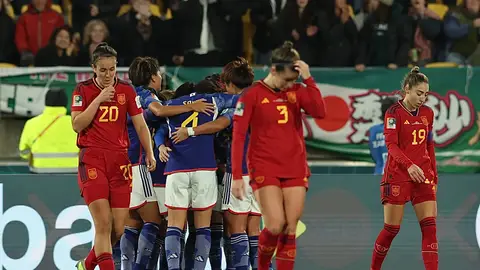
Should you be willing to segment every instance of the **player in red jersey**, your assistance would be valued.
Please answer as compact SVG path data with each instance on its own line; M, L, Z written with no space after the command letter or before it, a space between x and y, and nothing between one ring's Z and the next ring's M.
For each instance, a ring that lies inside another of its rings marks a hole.
M385 124L384 129L385 141L388 151L388 157L381 185L381 199L384 206L384 228L377 237L374 248L371 265L371 270L379 270L395 236L398 234L403 216L405 203L411 201L420 224L422 235L422 256L426 270L438 270L438 244L436 234L436 217L437 213L436 192L438 180L433 138L433 128L434 114L431 108L424 105L429 91L429 82L427 77L419 71L419 67L414 67L406 76L402 84L403 99L390 107L385 116Z
M112 256L112 245L120 239L124 229L125 221L128 216L130 197L131 167L127 152L129 141L127 130L127 113L130 115L142 145L146 152L146 163L149 170L154 170L156 165L151 143L150 133L143 117L141 105L135 91L131 85L116 78L117 52L105 43L101 43L94 51L92 57L92 67L95 74L94 78L78 84L73 94L72 108L72 122L73 128L78 134L77 144L80 149L78 181L81 194L85 201L94 220L95 230L94 247L85 260L76 265L78 269L93 270L97 264L101 270L114 270L114 264Z
M277 270L293 269L296 251L296 243L295 236L297 223L303 211L309 172L306 163L306 152L303 135L302 114L302 109L308 114L316 118L323 118L325 114L325 106L320 92L311 76L308 65L300 59L298 52L293 47L292 42L285 42L283 46L274 50L272 54L272 66L270 72L266 78L255 83L249 88L244 91L236 106L233 123L232 162L232 192L238 199L243 199L246 188L242 179L242 162L246 132L250 130L250 140L248 152L248 166L252 188L259 203L264 220L265 229L260 233L258 252L258 270L268 270L273 254L277 248L276 256ZM294 82L298 79L299 73L303 78L303 84Z

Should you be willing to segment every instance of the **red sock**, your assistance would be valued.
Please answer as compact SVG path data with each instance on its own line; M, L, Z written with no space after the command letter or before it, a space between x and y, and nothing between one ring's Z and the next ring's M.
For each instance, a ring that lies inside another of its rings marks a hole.
M85 260L85 264L86 270L94 270L97 265L97 259L95 253L94 246L89 253L86 259Z
M378 236L376 240L373 252L371 266L371 270L380 270L383 262L387 254L393 240L398 233L400 228L398 225L394 225L384 224L384 227Z
M113 258L111 253L103 253L97 257L97 262L100 269L101 270L115 270L115 268Z
M438 270L438 243L436 235L436 219L433 217L427 217L420 221L420 225L422 233L422 255L425 267L426 270Z
M293 270L295 261L296 253L296 236L291 234L285 235L287 234L281 234L279 238L277 247L276 260L277 270Z
M261 231L259 238L258 253L258 270L268 270L270 265L271 260L277 246L277 243L279 235L275 235L270 232L267 228L266 228Z

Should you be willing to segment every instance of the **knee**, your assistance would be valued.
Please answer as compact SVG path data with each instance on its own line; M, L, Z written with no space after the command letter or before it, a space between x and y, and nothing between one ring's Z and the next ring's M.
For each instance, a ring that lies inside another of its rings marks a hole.
M426 217L420 221L420 225L422 233L424 234L428 234L428 233L432 234L436 234L436 218L434 217Z
M286 224L286 222L284 218L278 218L271 220L268 225L267 228L271 233L275 235L284 232Z
M95 220L95 228L96 234L110 234L112 229L112 216L107 214ZM123 233L123 229L122 227L122 231Z

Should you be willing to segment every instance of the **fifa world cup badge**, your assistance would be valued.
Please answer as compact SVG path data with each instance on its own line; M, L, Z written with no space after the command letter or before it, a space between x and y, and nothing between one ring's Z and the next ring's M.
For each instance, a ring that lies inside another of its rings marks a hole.
M236 105L236 106L235 110L234 115L241 116L243 116L244 110L244 103L242 102L238 102Z
M76 107L82 106L82 96L78 95L74 95L73 102L73 106Z
M389 129L396 129L396 119L394 118L387 118L387 123L386 128Z

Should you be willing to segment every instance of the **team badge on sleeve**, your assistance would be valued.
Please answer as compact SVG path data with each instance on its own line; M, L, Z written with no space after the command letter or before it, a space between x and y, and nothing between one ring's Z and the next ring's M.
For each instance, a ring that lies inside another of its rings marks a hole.
M73 100L73 105L74 107L78 107L82 106L83 102L82 100L82 96L78 95L74 95Z
M126 103L126 99L125 94L121 93L123 94L118 94L117 96L117 100L120 105L124 105Z
M387 118L387 123L386 128L389 129L396 129L396 119L394 118Z
M138 96L136 96L135 100L137 107L137 108L141 108L142 106L141 107L140 97Z
M243 116L244 112L244 103L242 102L238 102L236 105L236 106L235 110L234 115L241 116Z

